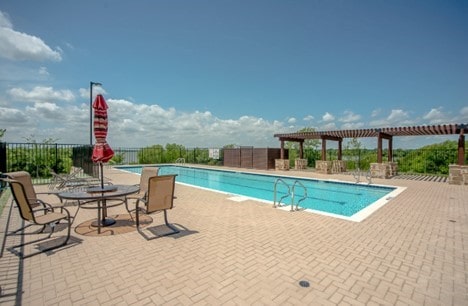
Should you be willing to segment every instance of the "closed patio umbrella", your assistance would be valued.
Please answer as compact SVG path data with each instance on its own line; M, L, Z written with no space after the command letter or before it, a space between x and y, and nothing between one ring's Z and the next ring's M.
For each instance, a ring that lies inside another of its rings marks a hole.
M93 104L94 114L94 133L96 141L93 150L92 161L100 164L101 188L104 188L103 163L107 162L114 156L114 152L109 145L106 140L108 129L108 119L107 112L108 106L104 98L101 94L98 94Z

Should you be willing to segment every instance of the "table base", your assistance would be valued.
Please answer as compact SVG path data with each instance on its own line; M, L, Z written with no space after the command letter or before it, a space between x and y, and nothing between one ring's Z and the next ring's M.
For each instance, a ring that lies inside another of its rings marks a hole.
M94 227L99 227L99 222L101 227L105 227L113 225L116 223L115 219L109 217L99 221L97 220L91 223L91 226Z
M77 225L75 229L75 233L79 235L88 236L92 236L96 237L101 236L112 236L131 232L136 231L136 228L134 219L135 217L132 218L128 213L123 213L121 214L116 214L111 216L116 222L116 224L112 226L108 227L101 227L101 233L98 233L98 228L91 225L97 219L91 219L83 222ZM147 215L140 215L140 227L146 227L152 223L152 218Z

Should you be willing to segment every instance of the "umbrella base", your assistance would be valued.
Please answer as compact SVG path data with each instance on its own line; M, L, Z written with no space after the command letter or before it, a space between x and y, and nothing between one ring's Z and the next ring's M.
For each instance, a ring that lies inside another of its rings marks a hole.
M101 226L103 227L110 226L116 223L115 219L107 217L99 221L97 220L91 223L92 228L93 227L97 227Z

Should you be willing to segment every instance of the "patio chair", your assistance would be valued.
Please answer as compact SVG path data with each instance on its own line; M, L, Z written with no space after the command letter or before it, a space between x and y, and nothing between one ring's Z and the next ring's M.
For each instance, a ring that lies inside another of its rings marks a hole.
M136 226L139 233L147 240L148 240L174 234L179 233L178 229L168 223L167 216L167 210L173 208L174 193L175 185L175 179L176 175L163 175L159 176L154 176L149 178L147 194L145 198L141 198L137 200L135 209L136 215ZM159 211L163 211L165 225L172 231L162 234L155 234L156 236L151 238L147 236L145 232L140 228L139 217L140 213L151 214ZM140 207L140 203L144 204Z
M39 199L32 201L25 185L25 184L20 181L7 178L0 179L8 183L12 192L13 198L16 203L20 213L21 218L28 223L26 226L6 234L7 236L14 235L21 231L21 235L38 234L42 234L48 225L50 228L49 236L12 246L8 249L12 250L49 239L54 232L55 228L60 221L66 220L68 224L67 229L67 234L65 240L61 243L57 245L43 248L36 252L26 255L24 255L21 250L19 253L23 258L29 257L58 248L66 245L70 237L72 223L69 211L63 207L55 207ZM25 229L36 224L43 227L39 230L31 233L26 233ZM60 209L61 212L56 212L55 209Z
M16 172L11 172L2 174L7 178L20 182L23 186L25 190L28 201L33 207L40 205L38 195L45 194L49 194L56 195L59 200L57 192L36 192L34 188L31 176L28 172L24 171L18 171ZM54 204L54 206L62 205L61 204Z
M147 199L146 198L148 187L149 177L153 177L158 175L159 169L158 167L143 167L141 172L139 186L140 188L138 193L126 197L125 203L127 211L131 212L130 211L128 204L128 200L137 200L143 198Z

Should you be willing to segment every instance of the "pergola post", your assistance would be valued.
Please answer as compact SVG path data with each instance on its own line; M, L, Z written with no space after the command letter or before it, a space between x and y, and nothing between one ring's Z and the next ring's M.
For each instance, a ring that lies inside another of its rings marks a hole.
M338 160L342 160L342 140L341 138L338 142L338 154L337 158Z
M284 154L285 156L284 151L284 140L281 140L281 144L280 155L280 159L284 160L282 159L284 159Z
M377 158L377 163L382 163L382 135L380 132L378 135Z
M464 129L462 128L460 132L458 143L458 165L464 165L465 163L465 142Z
M388 142L388 162L393 162L393 137L389 137Z
M322 161L326 161L326 141L325 137L321 137L322 141Z
M304 140L300 140L302 141L299 141L299 158L302 159L303 159L303 146Z

